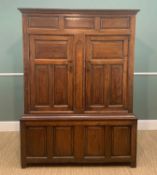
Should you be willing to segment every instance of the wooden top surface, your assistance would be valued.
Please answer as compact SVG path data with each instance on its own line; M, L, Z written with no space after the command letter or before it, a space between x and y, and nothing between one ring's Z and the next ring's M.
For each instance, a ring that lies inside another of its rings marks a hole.
M29 115L23 115L21 119L22 120L37 120L41 121L39 120L50 121L48 120L53 121L51 120L60 121L65 120L70 121L68 120L76 121L80 121L97 120L95 121L100 120L137 120L137 118L133 115L123 115L107 116L101 115L103 116L97 115L84 116L78 115L78 116L58 115L51 116L35 115L27 114Z
M65 13L74 13L79 14L79 13L83 14L81 13L88 14L126 14L131 15L135 14L140 10L138 9L56 9L40 8L18 8L18 10L19 10L23 13L60 13L58 14Z

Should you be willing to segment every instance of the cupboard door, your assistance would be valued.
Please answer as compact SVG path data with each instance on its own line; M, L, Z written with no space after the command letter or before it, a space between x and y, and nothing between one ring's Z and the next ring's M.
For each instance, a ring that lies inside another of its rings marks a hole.
M124 36L86 36L86 51L85 70L86 68L85 75L85 108L86 112L97 112L101 113L106 112L122 111L126 112L127 108L127 77L128 47L128 37Z
M30 70L30 112L33 113L72 113L73 111L73 53L73 36L64 36L42 35L31 35L30 40L30 61L31 65Z

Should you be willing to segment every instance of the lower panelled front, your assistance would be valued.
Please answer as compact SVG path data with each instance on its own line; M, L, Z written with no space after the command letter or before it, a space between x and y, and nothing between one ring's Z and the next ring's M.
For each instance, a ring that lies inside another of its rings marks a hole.
M135 161L136 133L136 120L127 120L125 121L74 121L35 121L21 121L21 139L22 157L22 161L26 163L90 163L98 163L121 162L130 162Z

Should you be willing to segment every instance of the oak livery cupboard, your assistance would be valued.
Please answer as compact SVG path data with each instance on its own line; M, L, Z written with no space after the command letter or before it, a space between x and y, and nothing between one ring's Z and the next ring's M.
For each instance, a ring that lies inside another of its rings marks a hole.
M132 166L136 166L136 146L137 120L132 111L134 52L135 30L135 17L138 10L77 10L43 9L19 9L22 13L23 25L23 41L24 63L24 96L25 101L24 114L21 119L21 156L22 168L30 164L78 164L127 163Z

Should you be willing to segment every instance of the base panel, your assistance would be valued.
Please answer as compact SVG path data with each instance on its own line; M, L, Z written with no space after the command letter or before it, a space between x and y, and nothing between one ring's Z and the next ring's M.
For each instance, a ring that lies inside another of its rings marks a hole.
M137 119L133 116L119 116L105 117L92 116L91 118L86 116L69 117L69 118L64 116L59 118L58 120L52 117L44 117L36 118L32 116L28 117L29 116L21 118L21 159L22 167L26 167L27 165L44 164L55 164L53 165L74 164L114 164L129 163L132 167L136 167L136 146L137 124Z

